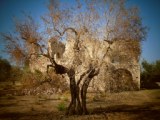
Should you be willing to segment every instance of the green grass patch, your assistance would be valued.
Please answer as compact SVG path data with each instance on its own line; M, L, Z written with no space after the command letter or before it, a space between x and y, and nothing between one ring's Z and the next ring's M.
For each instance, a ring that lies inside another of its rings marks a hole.
M62 102L58 104L57 109L60 111L62 111L66 110L66 106L64 102Z

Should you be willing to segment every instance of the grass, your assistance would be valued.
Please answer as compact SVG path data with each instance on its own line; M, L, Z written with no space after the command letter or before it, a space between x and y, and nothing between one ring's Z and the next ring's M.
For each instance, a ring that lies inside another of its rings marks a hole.
M142 120L159 119L160 115L160 90L143 90L139 91L115 93L111 93L113 94L108 93L104 95L99 94L95 93L87 93L87 107L90 113L90 115L76 116L68 116L70 117L63 116L68 105L70 100L70 94L68 93L61 95L56 95L46 96L42 95L36 96L9 96L11 95L0 96L0 119L4 119L3 120L11 118L16 119L18 115L20 117L17 119L31 119L36 120L34 119L45 120L51 119L76 120L98 120L98 119L102 120L106 120L106 116L107 116L109 120ZM15 97L15 99L13 98L10 99L10 97ZM15 116L13 115L16 114Z
M64 102L62 102L58 104L57 109L60 111L62 111L66 110L66 106Z

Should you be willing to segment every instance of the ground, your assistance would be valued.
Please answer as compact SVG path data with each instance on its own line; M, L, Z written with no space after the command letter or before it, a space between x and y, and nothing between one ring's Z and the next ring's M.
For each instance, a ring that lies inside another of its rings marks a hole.
M108 93L104 94L96 93L88 93L87 98L87 106L90 114L88 115L78 116L79 115L71 116L65 116L65 109L69 103L70 99L69 92L67 92L63 94L41 95L31 96L13 95L14 91L13 89L11 90L5 89L1 87L0 92L0 120L156 120L160 119L160 89L152 90L144 90L128 92L114 93Z

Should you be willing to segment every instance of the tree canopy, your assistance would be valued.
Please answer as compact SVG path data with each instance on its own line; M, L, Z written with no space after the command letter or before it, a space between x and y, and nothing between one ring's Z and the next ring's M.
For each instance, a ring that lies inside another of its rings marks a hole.
M45 28L42 35L39 31L41 28L31 16L25 15L24 21L17 19L14 20L15 24L15 32L5 33L2 34L3 38L7 41L6 46L6 50L11 56L14 60L22 64L27 64L28 60L31 56L31 53L36 50L36 52L42 52L42 50L46 52L47 46L47 39L54 38L61 40L65 40L67 31L68 32L76 33L78 38L83 36L84 41L86 39L113 41L114 40L134 40L141 41L145 39L146 33L146 27L142 25L141 19L139 15L139 11L137 7L127 7L124 0L87 0L79 1L81 0L76 0L71 4L66 2L54 0L50 0L48 5L49 13L47 13L41 17L43 20ZM135 48L139 48L139 46L135 46Z
M152 63L149 63L145 60L143 60L142 63L141 79L141 88L146 88L150 89L155 88L159 88L157 84L156 83L156 82L160 82L160 60L158 60Z
M5 59L2 59L0 56L0 82L5 81L10 77L11 66L9 62Z
M135 7L128 7L125 5L126 1L124 0L75 0L73 4L62 1L56 0L50 0L48 7L49 13L41 17L44 23L45 27L43 34L39 33L40 28L38 28L37 24L30 16L26 16L26 19L23 21L15 21L16 33L8 33L2 34L3 38L7 41L6 48L7 51L16 61L27 65L32 59L33 61L33 56L36 57L40 55L47 58L49 60L50 64L47 65L47 73L49 67L53 67L56 73L61 75L66 73L70 82L71 101L66 113L67 115L74 114L87 114L88 112L86 106L86 96L88 87L91 80L100 73L103 64L108 68L108 64L106 56L111 54L113 42L117 41L127 43L131 41L137 41L132 44L126 49L131 49L131 54L136 52L137 56L141 55L140 54L140 42L144 40L146 35L146 28L142 24L138 9ZM48 42L57 46L62 47L61 52L57 51L60 49L53 48L48 46ZM66 53L67 47L63 41L70 41L70 51ZM62 53L63 55L58 54Z

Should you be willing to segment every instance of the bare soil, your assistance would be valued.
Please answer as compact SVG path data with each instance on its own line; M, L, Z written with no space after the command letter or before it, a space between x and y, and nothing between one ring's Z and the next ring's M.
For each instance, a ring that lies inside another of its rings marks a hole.
M61 94L46 95L26 96L19 96L11 94L16 90L12 89L12 90L1 89L0 92L0 120L159 120L160 118L160 89L154 90L145 90L128 92L114 93L101 94L95 93L88 93L87 98L87 106L90 114L88 115L78 116L79 115L71 116L65 116L65 109L68 106L70 99L69 93ZM63 103L65 108L61 110L57 107Z

